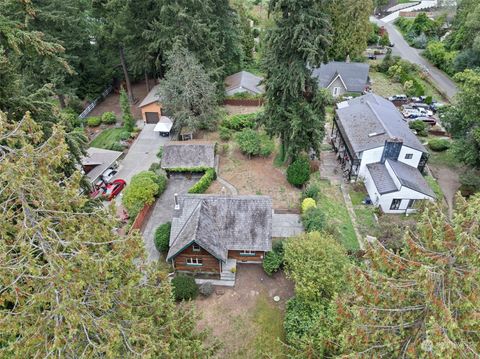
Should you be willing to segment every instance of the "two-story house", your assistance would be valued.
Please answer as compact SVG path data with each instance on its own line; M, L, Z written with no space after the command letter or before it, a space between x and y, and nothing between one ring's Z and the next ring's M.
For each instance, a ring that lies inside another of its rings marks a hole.
M344 176L351 180L361 179L365 181L366 188L373 203L381 207L385 213L407 213L415 211L414 205L416 201L426 199L432 200L436 197L422 175L424 169L428 159L428 152L409 128L402 115L391 102L377 95L371 93L338 104L331 133L331 141L341 163Z

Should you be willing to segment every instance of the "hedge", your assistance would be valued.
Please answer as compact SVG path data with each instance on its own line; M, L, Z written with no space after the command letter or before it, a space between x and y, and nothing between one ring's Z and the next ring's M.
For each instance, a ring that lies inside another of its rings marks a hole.
M151 171L144 171L133 176L129 184L124 191L122 202L131 217L135 217L146 204L151 204L155 201L155 197L161 194L165 190L167 181L166 177L162 175L158 175Z
M253 128L256 126L257 114L259 113L252 113L250 114L238 114L229 116L222 121L221 126L222 127L235 131L239 131L248 128Z
M267 275L271 275L276 272L283 267L284 263L284 252L283 241L279 240L281 241L274 242L272 247L272 251L266 253L263 263L263 268Z
M99 126L101 122L101 118L99 117L90 117L88 118L87 119L87 125L90 127L95 127Z
M210 169L211 169L211 167L201 166L197 167L193 167L189 168L180 167L165 169L169 172L189 172L194 173L201 172L205 172Z
M216 174L215 169L211 168L208 168L205 172L205 173L196 184L189 189L188 193L193 193L200 194L205 192L216 178Z
M168 222L161 225L157 228L155 232L154 243L157 250L162 253L167 253L169 249L169 243L171 226L171 222Z
M198 287L193 277L189 276L182 275L178 275L172 279L171 283L173 287L173 291L175 298L177 301L194 299L198 296Z
M302 216L302 222L305 229L306 233L317 231L321 231L325 229L327 224L325 215L322 209L316 207L312 207L305 212Z

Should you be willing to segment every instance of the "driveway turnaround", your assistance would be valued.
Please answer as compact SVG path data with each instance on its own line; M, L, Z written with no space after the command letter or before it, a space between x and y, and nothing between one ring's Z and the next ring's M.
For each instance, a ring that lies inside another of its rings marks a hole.
M292 237L304 232L304 229L301 220L300 215L296 214L273 214L272 219L272 238L285 238Z
M193 186L197 182L201 175L192 176L191 179L179 174L172 174L169 179L166 190L159 198L156 202L151 215L144 227L143 232L143 237L147 254L147 259L149 262L158 260L160 256L154 245L154 233L158 226L172 220L174 209L174 193L181 194L188 192L189 188Z

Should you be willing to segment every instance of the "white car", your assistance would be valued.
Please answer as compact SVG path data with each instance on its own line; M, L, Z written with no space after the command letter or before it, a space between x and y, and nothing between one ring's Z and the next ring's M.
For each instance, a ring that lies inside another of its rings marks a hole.
M101 180L102 179L104 183L109 183L110 180L116 175L118 171L116 169L112 168L107 168L109 169L105 170L101 176Z

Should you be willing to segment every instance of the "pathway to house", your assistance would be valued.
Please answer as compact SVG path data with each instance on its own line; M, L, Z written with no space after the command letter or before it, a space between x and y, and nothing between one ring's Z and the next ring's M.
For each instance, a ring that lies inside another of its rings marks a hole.
M158 199L155 204L150 217L144 227L142 231L148 262L158 261L160 256L154 244L154 233L158 226L172 220L174 209L174 193L180 194L187 193L189 188L193 186L198 180L200 175L189 177L179 174L172 174L169 179L167 187L165 191Z
M448 214L450 219L452 219L453 215L455 196L460 187L460 182L458 172L450 168L442 166L436 166L428 165L432 173L437 180L443 192L445 200L448 206Z
M238 195L238 191L235 186L234 186L219 175L217 173L217 179L230 193L230 195Z

